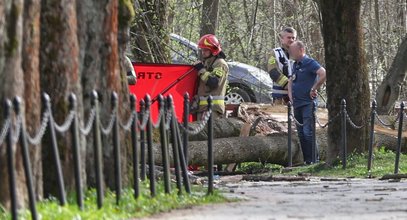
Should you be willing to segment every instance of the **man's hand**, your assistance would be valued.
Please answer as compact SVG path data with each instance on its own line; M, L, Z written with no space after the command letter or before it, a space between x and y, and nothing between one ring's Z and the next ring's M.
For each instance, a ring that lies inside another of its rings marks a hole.
M316 98L318 94L317 95L317 90L312 88L310 92L310 95L311 99L312 99Z
M194 68L198 71L199 71L204 68L204 66L202 62L198 61L197 61L193 63Z

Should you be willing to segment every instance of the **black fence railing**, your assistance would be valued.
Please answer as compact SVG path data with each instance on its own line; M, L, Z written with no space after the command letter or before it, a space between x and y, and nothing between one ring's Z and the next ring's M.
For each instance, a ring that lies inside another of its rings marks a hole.
M372 167L374 138L375 136L374 127L376 120L384 127L393 128L395 125L386 123L380 118L376 111L377 106L376 101L372 101L370 118L362 124L360 125L355 124L347 112L346 105L346 101L342 98L341 105L341 111L333 117L325 124L321 124L321 123L316 115L315 106L314 102L313 108L312 135L313 133L312 142L312 162L315 163L317 159L318 150L316 146L316 128L317 124L321 128L325 128L335 121L340 119L341 127L341 154L342 168L346 170L347 164L347 127L348 123L353 129L361 129L369 125L369 136L368 159L367 169L370 175ZM401 150L403 126L403 122L407 117L407 116L404 112L404 102L401 102L397 117L393 121L398 124L396 158L395 156L394 174L399 173L399 163ZM304 126L300 123L294 118L293 111L291 103L288 103L288 166L292 167L292 125L294 121L296 126Z
M171 94L167 97L159 96L159 116L155 124L151 117L151 99L148 95L140 101L140 112L136 112L137 102L135 95L130 95L130 108L131 112L127 120L123 123L118 114L118 98L115 92L111 97L111 113L109 123L105 126L101 123L98 96L97 91L92 91L91 108L86 124L78 119L76 97L72 93L69 97L69 113L61 125L57 124L53 117L50 98L46 93L41 98L44 105L40 127L35 135L31 136L27 131L23 119L21 109L21 99L17 96L12 103L9 99L4 102L4 121L0 131L0 146L6 144L7 169L9 178L11 209L12 219L18 219L17 208L17 197L15 170L16 166L15 151L15 146L21 146L23 168L25 173L29 204L32 219L38 219L38 214L36 208L36 194L33 184L33 178L29 153L29 146L40 144L46 132L50 135L51 145L42 147L50 147L57 176L58 194L59 205L63 206L67 203L65 186L59 153L56 134L70 132L72 139L72 155L75 180L76 202L82 211L84 204L84 186L82 185L80 147L80 139L89 135L93 132L94 168L96 179L97 208L102 208L104 196L103 180L102 135L112 136L114 165L114 191L116 195L116 204L120 204L122 189L122 181L120 141L119 135L121 129L130 133L132 153L134 198L140 198L140 180L146 180L147 163L149 170L148 174L151 198L156 195L155 161L153 151L153 128L159 129L163 170L163 180L165 193L171 193L169 150L169 144L172 144L173 161L178 193L182 195L182 185L185 189L185 192L189 194L191 190L187 167L188 163L188 134L195 134L201 132L208 123L208 194L213 193L213 167L212 97L208 96L208 110L203 113L203 117L199 124L193 128L188 126L189 110L189 97L187 93L184 97L184 122L180 123L176 120L174 103ZM145 157L147 149L147 158Z

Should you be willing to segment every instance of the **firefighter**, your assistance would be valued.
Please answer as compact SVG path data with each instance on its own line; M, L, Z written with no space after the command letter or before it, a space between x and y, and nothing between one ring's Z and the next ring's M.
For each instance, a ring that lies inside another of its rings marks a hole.
M208 102L207 101L208 96L211 95L213 99L212 115L214 119L223 117L225 110L224 98L226 91L227 81L229 70L228 66L225 60L226 56L223 52L220 44L215 35L211 34L203 35L197 44L202 54L202 61L198 61L194 63L194 67L198 72L199 79L197 95L198 101L198 107L197 116L198 120L202 120L202 115L207 109Z
M297 34L296 30L290 27L286 27L280 32L279 36L281 44L281 47L274 48L268 59L268 71L269 75L273 81L273 91L272 95L273 99L273 103L278 104L285 104L289 101L287 87L288 83L288 79L290 78L292 70L292 63L294 62L289 60L289 55L288 51L289 47L296 39Z

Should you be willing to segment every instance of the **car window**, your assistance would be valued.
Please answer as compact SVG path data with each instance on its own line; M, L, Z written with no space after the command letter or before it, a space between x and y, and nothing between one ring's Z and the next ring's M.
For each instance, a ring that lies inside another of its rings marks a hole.
M171 59L173 63L182 64L190 64L199 59L196 51L192 48L179 41L178 39L173 38L172 37L170 41Z

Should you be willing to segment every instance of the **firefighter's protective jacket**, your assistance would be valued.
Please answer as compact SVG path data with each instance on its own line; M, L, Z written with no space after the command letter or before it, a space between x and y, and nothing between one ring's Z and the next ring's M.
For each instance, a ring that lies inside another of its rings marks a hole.
M268 72L270 76L273 81L273 97L275 98L279 98L285 96L287 96L288 92L285 88L288 82L288 78L291 77L292 67L293 62L289 60L288 55L284 49L280 47L276 48L274 48L272 53L269 58L268 63Z
M227 82L229 71L228 65L224 59L213 56L203 61L204 67L198 72L199 76L199 82L197 95L199 96L199 103L198 112L203 112L207 110L207 99L210 94L213 98L213 111L224 114L225 110L225 105L224 100L226 92Z

